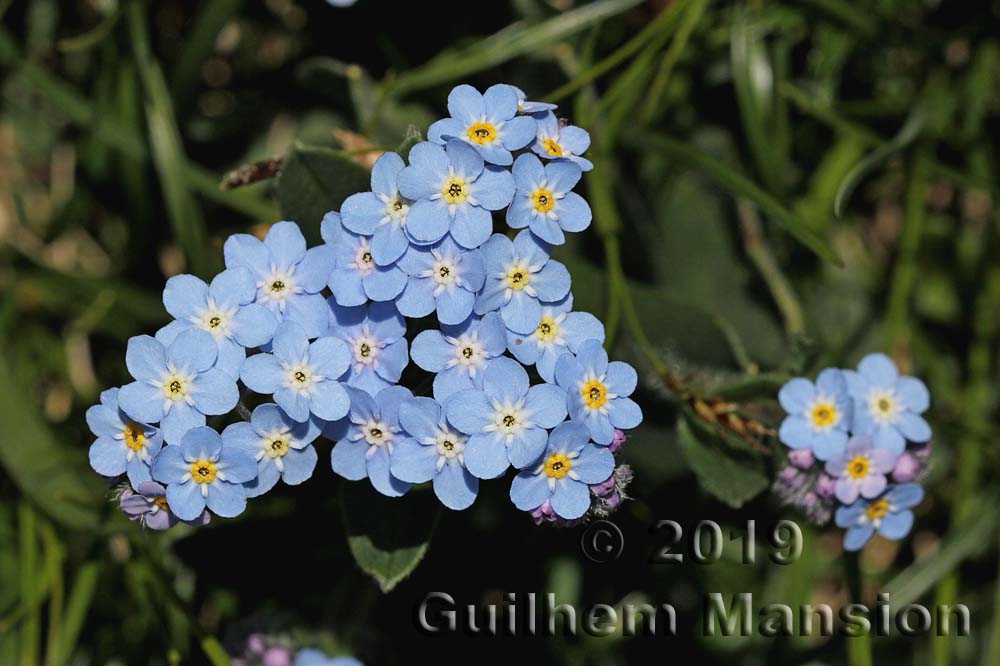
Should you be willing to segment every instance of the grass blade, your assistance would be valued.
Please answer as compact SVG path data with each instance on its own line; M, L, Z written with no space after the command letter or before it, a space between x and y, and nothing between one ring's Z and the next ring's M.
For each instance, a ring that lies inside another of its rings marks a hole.
M784 228L801 243L820 257L839 267L844 264L833 248L806 224L774 197L747 178L716 159L693 147L668 137L648 134L643 137L643 141L654 146L679 162L703 174L734 194L751 202L770 219Z

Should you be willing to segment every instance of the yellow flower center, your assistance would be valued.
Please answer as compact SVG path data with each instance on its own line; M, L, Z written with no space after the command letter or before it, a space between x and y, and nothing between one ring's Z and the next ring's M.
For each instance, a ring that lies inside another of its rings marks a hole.
M456 177L452 177L447 180L442 190L442 194L446 202L451 205L457 204L463 202L468 196L468 190L467 183L462 179Z
M548 341L554 339L558 333L558 327L554 319L546 316L542 318L536 330L537 336L541 341Z
M602 407L607 402L607 390L604 384L598 380L594 379L586 383L580 391L586 405L593 409Z
M481 145L493 142L496 138L496 128L492 123L486 122L478 122L469 126L467 132L470 141Z
M362 255L362 261L365 263L371 263L373 260L371 252L370 252L365 251Z
M163 382L162 390L167 399L176 401L184 398L186 394L186 379L177 373L166 378Z
M847 472L849 476L855 479L865 478L868 474L870 467L870 461L865 456L857 456L848 463Z
M474 353L474 350L470 347L466 347L464 348L463 348L461 354L462 352L463 357L467 359L471 359Z
M141 451L145 446L146 439L144 431L140 426L131 422L126 425L124 432L124 441L127 447L133 451Z
M547 189L541 188L532 193L531 199L535 210L541 213L546 213L554 207L556 200L551 191Z
M507 276L508 288L515 290L523 290L531 281L530 273L522 266L518 265L513 267L508 271Z
M170 510L170 507L165 497L166 496L157 496L153 501L156 506L163 510L168 511Z
M562 147L552 138L548 138L543 141L543 146L548 155L555 157L559 157L563 155Z
M544 470L546 475L551 478L560 479L567 475L572 467L572 464L568 457L561 453L555 453L548 457L544 464Z
M221 321L221 317L217 315L210 318L208 323L210 328L216 328L220 325Z
M283 280L274 280L270 285L270 289L272 292L279 293L283 291L286 286Z
M217 473L217 468L215 464L208 460L203 459L197 461L191 465L190 472L193 479L196 483L203 484L211 483L215 480Z
M889 507L889 502L885 499L879 499L869 505L866 510L867 517L871 520L876 520L884 517L888 513Z
M516 423L516 417L511 414L507 414L502 417L502 424L507 428L512 428Z
M876 407L879 412L886 414L892 412L894 408L893 402L889 398L883 397L876 401Z
M818 427L825 427L833 425L837 421L838 415L838 411L835 405L827 403L821 403L814 406L811 413L813 423Z

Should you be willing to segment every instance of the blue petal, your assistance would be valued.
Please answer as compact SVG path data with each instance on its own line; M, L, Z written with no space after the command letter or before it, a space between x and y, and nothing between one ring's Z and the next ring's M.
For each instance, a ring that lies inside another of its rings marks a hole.
M898 371L894 363L885 354L875 353L864 357L859 364L858 369L859 373L876 386L889 388L895 386L898 379Z
M590 494L588 486L584 483L573 481L568 481L564 479L557 483L556 488L551 497L551 505L556 514L565 519L570 520L582 517L590 507Z
M242 485L228 482L216 482L211 485L206 500L208 508L214 513L222 517L235 517L243 513L246 507L246 490Z
M879 534L885 538L893 540L897 540L901 539L907 535L911 529L914 521L914 515L910 510L897 513L889 513L884 517L878 530Z
M248 234L234 234L227 239L224 245L225 264L227 268L244 267L257 276L270 269L271 260L267 247L257 238Z
M466 470L455 459L446 463L440 472L434 477L433 486L435 494L444 505L453 510L464 510L473 504L478 493L479 481Z
M530 414L531 421L542 428L553 428L564 420L567 415L567 395L565 390L553 384L542 384L531 387L527 392L525 407ZM486 375L489 379L489 368ZM618 401L612 401L613 405Z
M874 529L870 523L865 525L852 527L846 531L843 546L845 550L850 552L860 550L871 538L874 533Z
M272 260L276 263L278 268L288 268L297 264L304 258L306 251L306 241L297 224L289 221L282 221L271 226L263 241L269 252Z
M591 140L588 132L577 126L568 126L562 128L559 132L559 140L564 152L568 152L575 156L580 156L590 148ZM592 164L586 160L582 160L587 164L592 168ZM591 169L583 168L584 172ZM579 165L579 161L574 160Z
M192 396L195 405L202 414L211 415L220 415L231 411L236 405L239 399L239 393L236 383L235 378L224 371L217 368L213 368L205 372L199 373L191 384L195 390Z
M931 429L925 419L918 415L907 411L900 414L898 420L897 427L906 439L912 442L919 443L927 442L931 439L932 433Z
M405 339L400 339L385 346L381 351L375 364L375 372L384 380L391 383L398 382L402 373L409 361L408 344Z
M389 266L398 260L404 253L409 245L409 240L402 226L394 223L390 223L379 227L374 234L371 247L372 257L377 266Z
M803 378L794 378L782 386L778 394L778 398L781 405L788 414L799 414L803 413L816 394L815 388L812 382Z
M287 363L297 363L305 358L309 349L309 341L304 328L296 322L285 321L278 326L273 337L272 348L274 355L279 359Z
M401 427L412 436L419 439L432 438L436 436L437 429L442 420L442 413L440 405L434 400L426 397L418 397L406 400L400 403L398 410L398 420Z
M599 484L610 478L614 471L615 465L614 455L605 447L590 445L584 447L577 458L573 460L571 470L584 484Z
M608 357L607 352L601 344L596 341L589 341L582 345L577 357L579 361L586 370L598 376L606 374L608 366Z
M101 436L91 446L89 450L89 461L91 466L98 474L109 477L113 477L123 474L126 468L126 447L122 441L116 440L109 436Z
M371 185L372 191L389 196L394 195L397 191L397 180L400 172L404 169L405 165L401 156L394 152L384 152L375 162L372 168Z
M121 418L118 406L118 397L119 389L113 389L104 393L114 393L108 396L110 400L105 404L102 397L102 404L92 406L87 410L85 418L89 428L94 435L99 437L104 436L112 437L124 431L125 424Z
M479 388L470 376L468 371L456 366L445 370L436 375L433 382L433 394L435 399L439 401L443 401L450 397L455 392ZM481 371L477 376L481 378L482 375Z
M588 228L592 220L592 211L586 201L576 193L569 193L558 202L558 223L563 230L570 232L579 232Z
M817 460L826 461L843 453L846 449L848 439L845 431L837 429L833 429L825 432L814 434L812 444L813 451Z
M329 379L336 379L345 373L350 365L352 356L349 347L343 340L332 337L321 337L310 345L308 354L310 365L321 375Z
M214 367L221 370L234 379L238 378L240 369L246 356L246 351L244 347L233 340L229 338L220 338L216 340L218 352L218 356Z
M386 207L382 200L373 192L366 192L353 194L345 199L341 207L341 213L344 226L354 232L360 234L370 236L375 232L376 227L381 220L387 216Z
M364 288L363 275L355 268L337 268L331 275L329 285L337 304L346 307L357 306L365 304L369 298Z
M152 477L163 484L174 484L190 472L190 463L185 460L180 446L167 446L162 449L155 459L152 466Z
M450 115L454 118L468 123L478 121L486 111L485 103L482 95L474 88L466 83L455 87L449 94L447 104Z
M186 319L197 315L205 308L208 291L208 286L200 279L192 275L183 274L174 276L167 280L163 294L163 302L167 312L177 319Z
M557 360L555 367L555 376L557 384L561 386L568 391L573 391L578 390L578 384L582 379L584 372L583 364L576 358L570 355L564 355Z
M561 245L565 243L565 236L557 220L554 220L544 216L533 215L529 221L530 231L544 241L553 245Z
M508 166L512 163L512 156L510 150L504 147L501 139L489 144L475 145L475 149L485 162L487 162L491 165Z
M536 369L543 380L551 383L555 382L555 367L558 359L565 355L570 355L565 346L550 346L541 353L536 362Z
M910 483L898 485L893 487L886 493L886 497L893 506L904 509L908 509L914 507L922 501L925 493L920 485L915 483Z
M553 246L539 239L528 231L526 230L517 234L513 241L513 245L514 253L523 261L534 266L540 266L547 263ZM561 297L545 300L560 301Z
M596 340L603 344L605 340L605 331L603 323L591 313L585 312L569 312L561 325L561 335L566 341L570 350L575 353L579 350L583 343L589 340Z
M523 470L514 478L510 490L510 498L517 508L526 511L533 510L545 502L551 495L546 478L543 474L537 474Z
M253 303L241 307L233 317L232 327L233 335L237 342L247 348L261 347L271 341L278 325L278 320L270 310L259 304Z
M336 421L348 413L350 406L350 400L346 391L341 383L336 381L327 380L316 383L314 392L309 397L309 410L318 417L327 421Z
M164 396L160 389L144 381L136 381L122 387L119 392L118 399L120 407L128 416L137 421L145 423L154 423L160 421L163 416L163 410Z
M912 377L901 377L897 382L896 387L896 391L901 401L909 410L918 414L927 410L930 405L930 396L925 384L919 379Z
M496 273L505 270L508 265L514 260L515 250L513 242L508 238L501 234L493 234L479 249L481 255L483 259L485 270L489 273Z
M196 483L189 481L183 484L173 483L167 487L166 498L172 512L181 520L192 521L198 518L203 512L207 503Z
M552 432L549 441L549 449L559 451L575 452L580 451L587 446L590 441L590 435L589 431L584 424L570 421L559 424Z
M404 482L415 483L422 483L430 480L435 476L438 456L435 446L419 444L416 440L407 438L395 446L391 457L390 470L392 475Z
M504 357L499 357L491 362L484 373L484 391L486 395L502 402L513 402L525 396L529 388L529 379L526 371L517 361Z
M166 350L163 345L153 337L146 335L131 337L127 343L126 356L126 365L132 377L141 381L159 379L166 373Z
M431 244L436 242L446 235L451 224L451 217L447 208L440 200L434 201L427 199L419 199L411 206L407 218L406 233L413 242L419 244Z
M586 416L585 422L591 433L591 437L596 443L604 445L609 445L612 441L614 437L614 429L611 423L609 415L598 412L593 412Z
M482 391L470 390L458 392L450 396L444 405L445 413L448 421L459 430L467 434L474 434L480 432L489 422L489 416L493 410L486 395Z
M253 498L261 496L274 488L278 481L281 477L281 473L272 459L266 456L259 461L257 477L249 482L244 483L245 494L247 498Z
M617 398L610 401L610 409L609 416L611 424L615 427L620 429L625 430L637 427L642 421L642 412L638 405L632 400L628 398Z
M366 454L368 447L364 440L351 441L347 439L341 439L334 447L331 454L331 462L333 471L346 479L356 481L367 477L367 465Z
M402 293L395 302L400 312L407 317L417 318L425 316L434 311L436 304L433 294L434 286L430 279L410 277Z
M273 392L273 400L294 420L298 422L305 422L309 419L310 413L310 406L309 399L305 396L283 386L281 386Z
M164 416L161 422L161 429L165 441L169 444L178 444L191 429L205 425L206 420L204 415L183 401L176 401Z
M401 339L406 334L406 325L405 321L394 304L387 302L371 303L368 309L368 317L370 329L374 335L382 341L388 343Z
M308 249L303 259L296 268L294 276L297 285L302 288L305 292L314 293L321 291L327 284L334 268L335 258L334 251L328 246L322 245Z
M533 190L537 189L540 182L545 179L545 170L540 160L536 156L526 153L521 155L514 161L511 171L519 196L529 197Z
M503 121L513 118L518 111L518 97L517 90L512 86L505 84L495 84L487 89L482 97L487 118L494 122Z
M416 144L409 153L409 161L411 166L404 168L400 173L397 181L400 193L409 199L414 200L428 198L437 193L442 182L448 173L449 161L443 147L427 141Z
M298 323L304 330L308 338L317 338L327 329L329 317L326 301L322 295L318 293L312 294L298 294L287 299L284 320Z
M493 227L492 216L486 209L476 206L465 204L457 208L454 219L450 224L451 237L463 248L474 249L483 244L490 236Z
M522 116L510 120L506 122L501 131L501 139L505 148L509 150L517 150L526 146L534 140L536 135L536 123L534 119L527 116Z
M240 371L240 377L244 384L253 391L263 394L272 394L283 384L283 373L280 361L273 354L257 354L247 358Z
M486 166L475 182L473 188L473 193L479 205L488 210L499 210L509 205L513 199L515 188L514 180L508 170L494 166Z
M887 425L878 427L875 432L874 437L876 446L892 451L895 455L900 455L904 452L906 444L904 437L895 427Z
M427 131L427 136L429 140L435 143L444 145L448 140L455 138L463 138L465 126L462 122L453 118L446 118L438 120L431 124Z
M529 334L537 328L541 320L541 306L537 300L524 294L524 292L518 291L513 294L510 301L500 307L500 315L508 329L524 334Z
M569 292L571 281L570 274L564 265L556 261L550 261L538 272L534 274L532 284L540 301L549 302L558 301L565 297Z
M557 194L563 194L568 193L574 188L581 178L582 172L579 165L567 160L556 160L547 164L544 169L546 178L553 192Z
M453 285L438 296L436 302L436 309L439 321L443 324L457 325L466 320L472 313L476 297L472 292Z
M412 344L411 356L416 364L421 368L429 372L438 373L445 369L446 363L455 357L454 347L445 340L441 332L436 330L426 330L417 335Z
M510 464L519 469L534 465L545 451L548 438L547 432L540 428L528 428L523 431L520 437L516 438L507 449L507 454Z
M226 477L228 482L241 483L249 482L257 477L257 466L255 456L236 448L230 448L223 445L219 461L218 468Z
M475 434L468 440L464 452L466 467L473 476L482 479L492 479L500 476L509 468L509 462L507 454L507 448L502 440L491 434Z
M408 491L411 485L396 478L391 473L388 453L384 447L379 447L374 454L367 459L367 474L374 488L387 497L399 497Z
M212 281L207 293L215 302L217 306L225 308L252 303L257 291L255 279L252 272L244 267L235 267L219 273Z
M318 455L314 446L308 446L300 450L290 450L283 458L285 469L282 474L282 478L285 483L289 485L298 485L311 478L318 460Z
M167 348L166 353L167 357L177 369L182 369L194 372L201 372L210 368L214 365L218 354L218 349L212 336L204 331L192 328L179 333Z

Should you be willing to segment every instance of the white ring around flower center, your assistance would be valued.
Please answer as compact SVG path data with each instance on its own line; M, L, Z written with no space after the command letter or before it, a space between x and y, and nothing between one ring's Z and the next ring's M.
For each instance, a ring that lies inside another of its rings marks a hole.
M396 192L391 195L377 194L378 198L382 201L385 207L385 216L379 220L378 226L392 222L404 227L411 203Z
M491 422L484 427L484 432L494 432L505 439L508 446L512 444L513 440L526 429L534 425L530 420L530 415L524 408L525 399L522 398L514 402L501 402L492 399L493 413L490 418Z
M869 391L867 398L868 412L877 425L888 425L896 422L902 409L893 389L873 388Z
M465 368L473 377L486 359L487 353L482 344L478 339L478 331L471 333L466 333L456 338L447 337L446 339L453 347L453 358L447 362L446 367L452 367L459 366Z
M305 359L296 363L288 363L282 362L282 366L285 376L284 382L286 387L301 395L310 395L315 389L315 384L325 379L322 375L317 374L312 366Z
M209 298L204 309L189 318L191 322L217 339L229 337L232 320L238 309L238 305L227 308L220 308L213 299Z
M296 284L294 276L295 266L280 270L272 266L270 272L257 284L259 300L276 303L283 312L287 298L301 292L302 288Z

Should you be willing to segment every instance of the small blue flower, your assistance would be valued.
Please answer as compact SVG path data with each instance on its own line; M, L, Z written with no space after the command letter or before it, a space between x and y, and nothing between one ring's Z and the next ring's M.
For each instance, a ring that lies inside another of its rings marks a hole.
M486 273L486 281L473 310L481 316L498 309L507 328L517 333L528 334L537 329L541 321L543 304L561 301L569 292L571 281L569 273L563 264L549 259L551 246L535 238L528 230L519 233L513 241L501 234L495 234L481 247Z
M523 470L513 480L510 491L511 501L521 510L532 511L549 499L553 511L563 519L572 520L582 517L591 506L590 484L598 484L607 480L614 471L614 455L605 447L596 445L591 441L588 429L582 424L570 421L557 426L549 437L543 455L538 458L530 468Z
M580 167L567 160L557 160L544 166L535 155L523 154L517 158L512 169L516 187L515 196L506 214L507 223L511 228L520 229L527 227L542 240L554 245L562 245L565 241L564 231L577 232L586 229L590 224L592 217L591 208L580 195L570 191L582 177Z
M169 507L178 518L189 522L200 517L206 507L219 516L234 517L243 512L246 506L246 493L243 484L254 479L258 470L254 459L242 451L224 445L222 437L213 429L202 426L190 430L185 434L179 446L165 446L154 461L152 472L153 478L167 486L166 497Z
M549 112L537 119L537 135L531 149L543 158L550 159L566 159L578 164L582 171L589 171L593 169L593 163L581 156L590 146L591 140L588 132L576 126L562 126L554 113Z
M825 471L832 478L836 478L835 495L842 504L851 504L860 497L871 499L881 495L887 485L887 475L893 471L900 455L884 448L877 447L870 435L858 435L849 439L844 453L836 455L826 462Z
M876 353L865 356L859 364L857 372L848 370L844 372L848 392L854 400L853 421L853 434L872 434L877 446L891 450L897 454L902 454L908 440L918 444L931 440L932 431L925 419L920 415L930 407L930 396L925 384L915 377L900 376L894 363L884 354Z
M126 352L126 365L135 382L123 386L118 393L119 406L130 417L140 423L159 423L165 440L169 444L176 444L189 429L206 424L206 415L222 415L233 409L240 398L235 379L224 371L214 367L218 352L212 336L198 329L193 328L178 334L167 347L151 336L136 336L129 340Z
M497 313L491 313L481 318L472 317L458 326L442 326L441 330L427 330L420 333L413 341L411 355L415 363L424 370L435 373L433 389L435 399L443 401L456 391L475 388L481 390L483 373L490 360L501 355L505 348L505 329Z
M270 342L278 323L274 314L264 306L253 302L258 290L252 273L247 268L239 267L226 270L218 274L209 285L193 275L175 275L167 281L163 295L164 306L175 320L158 331L155 338L165 345L169 345L180 332L194 328L202 330L211 335L218 349L216 367L236 378L246 354L246 348L260 347Z
M848 506L842 506L836 511L835 520L838 526L847 529L844 539L844 549L850 551L860 550L871 538L876 531L882 536L891 540L899 540L906 536L912 527L914 517L911 509L922 501L925 492L919 484L910 483L890 487L880 498L872 500L860 499Z
M370 395L375 395L384 388L398 382L402 373L409 361L408 344L405 338L406 324L393 303L387 302L373 303L367 306L341 307L331 300L329 304L331 316L330 326L325 335L342 340L350 351L351 359L346 375L341 379L351 386L366 390Z
M508 348L515 357L525 365L535 364L539 375L547 382L555 382L555 366L558 358L567 353L578 353L583 343L593 339L603 344L605 337L604 327L598 318L588 312L572 312L572 296L570 295L557 303L542 306L541 319L536 329L527 335L507 330L506 335Z
M820 373L815 384L805 378L795 378L786 383L779 392L779 402L788 414L780 426L779 435L781 441L793 449L811 449L819 460L826 461L844 452L848 439L852 408L843 374L840 370L829 368Z
M333 267L332 251L325 245L307 250L304 238L296 223L284 221L272 225L263 242L249 234L236 234L229 237L224 246L226 268L245 267L253 273L257 288L256 301L271 310L280 321L295 321L303 327L310 339L318 337L327 326L327 314L324 299L319 292L326 286Z
M615 428L626 430L638 426L642 420L642 413L637 404L628 397L635 390L637 383L637 372L628 364L616 361L609 363L607 354L600 341L590 340L582 344L576 357L568 354L559 357L555 366L556 383L568 393L569 413L571 419L585 424L589 429L592 439L599 444L607 446L613 442Z
M375 262L371 236L359 235L345 228L338 213L330 212L325 215L321 225L321 235L333 253L332 271L329 277L329 286L337 303L343 306L363 305L370 299L374 301L390 301L396 298L406 286L407 276L393 261L381 266Z
M162 446L164 438L157 428L131 419L119 408L118 401L119 388L112 388L101 393L100 404L90 407L85 414L88 426L97 439L90 447L89 456L91 467L99 474L110 477L126 474L132 486L138 488L143 482L151 480L150 465Z
M338 422L329 424L324 431L326 437L336 442L331 454L332 471L350 480L369 478L376 490L389 497L397 497L408 491L412 485L393 476L390 470L390 460L396 448L410 437L399 425L399 405L413 397L409 390L401 386L392 386L382 390L373 398L367 391L349 388L350 396L350 411L348 417Z
M321 337L311 344L304 328L295 322L287 321L280 324L274 336L271 353L262 353L251 356L245 361L241 371L241 379L246 386L257 393L272 394L276 403L296 422L305 422L313 415L323 420L332 421L342 418L348 411L349 399L344 387L338 379L347 371L351 361L351 351L342 340L332 337Z
M451 117L434 122L428 130L428 137L432 142L443 144L450 139L458 139L474 147L488 163L504 166L512 163L511 151L525 147L535 137L536 123L533 118L518 116L518 91L510 85L499 84L491 86L483 95L467 83L453 88L448 97L448 107Z
M530 114L540 114L547 111L551 111L557 108L556 104L532 101L528 101L525 92L521 89L515 86L511 86L514 90L518 99L517 107L519 113Z
M407 317L420 318L436 310L439 321L443 324L459 324L467 319L472 312L478 291L482 288L485 278L483 260L478 250L464 250L448 236L432 246L411 246L399 261L399 265L409 276L405 289L396 302L401 313Z
M410 243L404 230L412 201L402 196L398 189L397 180L405 165L402 158L396 153L386 152L373 164L371 180L371 192L353 194L344 201L341 208L344 226L355 234L371 237L371 254L377 266L389 266L400 258Z
M453 239L464 248L475 249L491 235L493 224L491 211L499 210L510 204L514 193L514 181L509 171L498 167L484 165L482 157L465 143L452 140L444 147L428 142L419 143L412 148L409 157L410 165L401 172L398 179L399 188L403 195L414 201L410 208L406 226L406 234L416 244L434 244L450 232Z
M221 435L225 446L242 451L257 462L257 474L255 479L244 484L248 498L257 497L271 490L276 484L279 478L289 485L301 484L312 476L317 460L317 454L312 442L321 434L322 426L314 418L302 423L295 422L276 404L262 404L254 409L250 422L238 422L227 427Z
M390 468L392 475L401 480L412 483L421 483L433 480L434 493L444 505L453 510L463 510L473 504L478 492L479 480L465 469L464 452L468 438L449 425L440 406L434 399L420 397L403 402L399 408L399 421L401 426L411 437L400 442L393 451Z
M501 357L490 362L484 373L482 390L462 390L451 394L444 405L447 420L470 438L465 449L466 468L475 476L482 479L493 479L503 474L510 464L520 469L533 463L544 450L548 435L546 430L554 427L565 419L567 412L565 391L552 384L529 386L528 374L521 365L512 359Z

